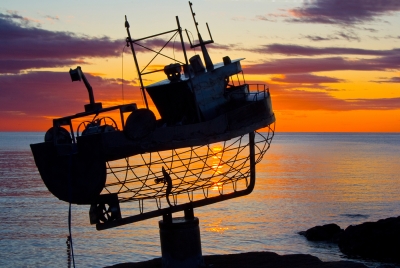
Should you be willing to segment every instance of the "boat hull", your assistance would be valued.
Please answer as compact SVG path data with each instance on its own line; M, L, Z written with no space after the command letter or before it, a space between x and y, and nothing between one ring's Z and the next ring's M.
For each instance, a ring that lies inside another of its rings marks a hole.
M90 204L94 202L104 187L106 179L106 163L99 152L98 143L93 138L91 142L79 145L77 151L75 144L67 144L55 146L53 142L46 142L35 144L31 144L31 148L34 158L37 167L44 183L50 192L59 199L66 202L77 204Z
M51 193L61 200L77 204L94 204L104 187L107 175L106 162L121 159L139 154L203 145L231 139L262 128L274 123L275 119L269 93L265 93L261 100L253 101L248 101L234 107L225 107L227 111L214 119L194 124L157 128L146 136L138 139L130 139L124 132L119 130L88 135L78 136L75 144L56 144L52 142L45 142L31 145L31 149L40 174L45 184Z

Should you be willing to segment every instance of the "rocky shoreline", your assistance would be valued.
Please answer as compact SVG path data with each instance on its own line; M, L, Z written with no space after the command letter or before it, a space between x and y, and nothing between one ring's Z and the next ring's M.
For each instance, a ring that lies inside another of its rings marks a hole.
M323 241L337 244L341 252L351 258L359 258L392 263L399 265L400 263L400 216L380 220L376 222L367 222L357 225L350 225L344 230L334 223L321 226L316 226L298 234L304 235L309 241Z
M211 255L203 257L206 265L204 268L266 268L264 267L273 268L352 268L368 268L364 264L348 261L343 261L323 262L318 258L314 256L306 254L297 254L281 255L271 252L249 252L247 253L220 255ZM110 268L162 268L162 263L161 258L135 263L124 263L108 267Z
M337 244L342 253L351 258L370 260L381 262L392 263L379 265L374 268L393 268L400 267L400 216L380 220L376 222L367 222L357 225L351 225L344 229L334 223L313 227L305 231L299 232L299 234L305 236L309 241L320 242L328 242ZM306 254L297 254L279 255L273 252L249 252L247 253L203 256L206 266L203 268L260 268L264 267L273 268L315 268L319 267L324 268L363 268L367 266L361 263L350 261L336 261L324 262L314 256ZM135 263L124 263L108 267L114 268L162 268L162 261L160 257L152 260Z

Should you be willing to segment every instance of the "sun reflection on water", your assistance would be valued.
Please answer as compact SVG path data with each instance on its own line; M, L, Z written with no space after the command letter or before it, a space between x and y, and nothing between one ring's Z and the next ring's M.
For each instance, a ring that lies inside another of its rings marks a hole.
M211 149L213 153L212 160L212 168L214 171L214 173L218 175L222 173L223 164L222 163L222 146L218 145L215 146L211 148Z
M219 191L222 190L223 186L222 182L215 182L211 188L211 190L215 191Z
M227 231L232 230L236 230L236 227L232 226L231 227L223 226L222 221L222 219L220 219L214 222L209 224L209 225L206 229L207 232L209 232L221 234L225 233Z
M214 175L219 175L223 173L223 169L222 152L222 146L218 145L211 147L211 149L213 154L212 159L212 170L214 171ZM214 181L213 186L211 188L212 191L221 191L223 187L223 183L218 181Z

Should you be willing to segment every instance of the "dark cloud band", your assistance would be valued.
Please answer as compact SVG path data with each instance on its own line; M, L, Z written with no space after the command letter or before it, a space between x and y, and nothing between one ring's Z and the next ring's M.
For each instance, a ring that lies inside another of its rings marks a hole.
M369 22L375 20L378 16L389 15L400 10L400 1L396 0L353 0L349 1L339 0L317 0L311 3L307 2L301 7L290 10L292 18L287 21L295 22L316 23L350 25L358 23Z

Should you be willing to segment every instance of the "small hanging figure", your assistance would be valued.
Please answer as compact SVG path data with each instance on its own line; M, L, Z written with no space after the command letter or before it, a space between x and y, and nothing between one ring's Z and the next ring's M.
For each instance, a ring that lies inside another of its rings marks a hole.
M166 193L166 199L169 206L172 206L171 202L170 204L169 196L171 192L172 188L172 180L170 176L166 171L164 167L162 167L163 178L159 178L155 179L155 183L158 183L163 182L167 184Z

